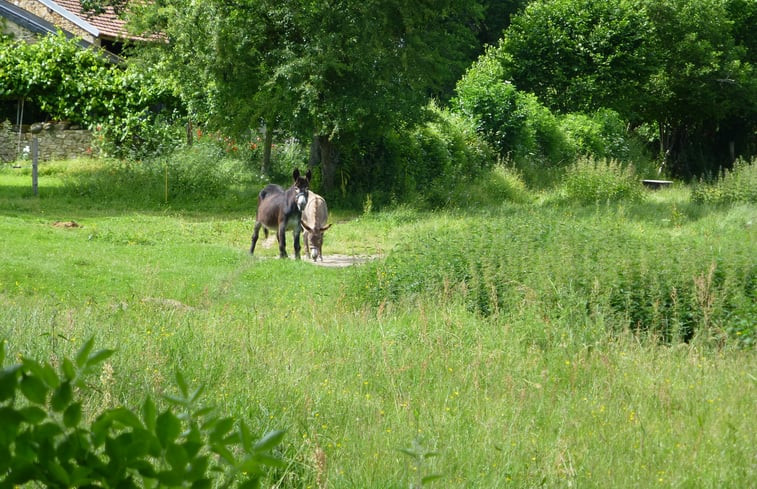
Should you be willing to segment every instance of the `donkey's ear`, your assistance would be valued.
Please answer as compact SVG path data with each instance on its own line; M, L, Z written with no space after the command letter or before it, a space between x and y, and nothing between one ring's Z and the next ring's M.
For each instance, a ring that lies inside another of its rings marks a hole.
M295 180L296 182L300 175L299 169L297 168L295 168L293 172L293 178L294 182Z
M309 182L311 180L312 174L311 170L309 168L306 174L306 178Z
M323 232L327 230L331 227L333 223L332 224L328 224L327 226L321 228L321 232Z
M300 223L304 230L311 233L313 232L313 229L303 222L301 221Z

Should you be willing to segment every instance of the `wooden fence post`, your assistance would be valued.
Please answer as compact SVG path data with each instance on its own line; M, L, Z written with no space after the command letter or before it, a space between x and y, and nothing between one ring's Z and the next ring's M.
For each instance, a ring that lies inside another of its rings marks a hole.
M32 139L32 149L31 147L32 155L32 185L33 195L36 196L38 195L38 156L39 150L38 138L35 134Z

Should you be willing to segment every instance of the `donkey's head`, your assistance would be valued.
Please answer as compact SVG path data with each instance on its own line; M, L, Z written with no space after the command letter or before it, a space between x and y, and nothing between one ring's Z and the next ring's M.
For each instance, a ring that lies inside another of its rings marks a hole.
M309 234L309 243L311 258L315 261L320 257L323 262L322 250L324 233L324 232L330 228L332 224L329 224L323 227L316 227L312 228L302 221L301 223L303 227Z
M295 196L297 208L301 212L303 211L307 202L308 196L309 182L311 178L312 174L309 169L303 178L300 173L298 168L295 168L293 172L293 178L294 182L293 187L295 191Z

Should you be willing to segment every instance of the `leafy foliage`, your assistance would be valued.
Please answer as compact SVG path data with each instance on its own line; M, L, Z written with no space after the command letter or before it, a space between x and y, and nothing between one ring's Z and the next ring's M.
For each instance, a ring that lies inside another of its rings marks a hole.
M441 206L448 202L450 189L459 184L472 181L491 167L495 158L491 147L475 130L469 120L445 109L441 109L432 103L428 108L430 118L427 122L393 131L389 131L380 139L367 138L344 152L351 162L344 165L341 194L333 197L342 199L358 196L362 193L371 193L376 204L383 205L391 201L401 199L405 201L415 200L435 207ZM358 203L349 201L352 206Z
M656 54L647 42L654 29L638 2L625 0L617 2L597 2L589 0L532 1L521 14L515 17L502 42L501 47L505 62L507 75L519 89L534 93L549 107L563 112L592 111L602 107L614 108L628 117L647 95L643 82L654 70L653 58Z
M478 208L495 208L506 202L525 204L533 201L533 191L527 187L521 174L516 168L502 164L498 164L489 170L480 174L474 181L463 183L452 188L451 197L446 207L459 209Z
M504 76L521 90L535 93L545 105L562 112L591 112L603 107L612 108L634 125L643 122L659 124L660 157L674 174L682 176L700 175L712 171L728 161L727 145L732 144L739 155L753 154L757 90L754 73L755 57L752 43L743 36L747 25L755 16L754 2L735 0L625 0L617 2L595 2L588 0L535 1L513 20L502 41L497 58L503 64Z
M112 349L93 351L94 339L89 339L73 359L64 358L57 370L53 365L22 357L20 363L4 367L0 373L0 411L3 421L0 431L0 483L7 486L36 482L50 488L79 487L135 488L140 487L178 487L211 488L219 480L222 487L258 488L267 468L284 466L283 462L271 454L282 439L284 432L273 431L256 440L246 423L217 415L212 407L199 404L202 388L191 390L181 373L175 375L180 394L166 398L175 407L159 410L155 402L147 398L138 413L124 407L106 409L89 426L83 416L82 403L77 394L86 387L85 378L114 353ZM0 367L5 363L5 341L0 344Z
M591 156L599 158L621 158L627 160L639 158L640 146L626 128L626 124L616 112L610 109L601 109L592 114L576 113L561 115L553 113L533 95L519 90L510 82L505 79L505 71L502 64L502 49L492 48L473 65L459 82L456 89L457 95L453 102L457 110L472 122L482 137L494 147L503 158L508 158L522 168L560 166L574 161L581 156Z
M107 154L122 157L142 158L146 156L169 151L181 141L182 131L174 124L182 119L182 114L169 86L160 77L154 68L131 64L125 67L111 63L102 52L82 48L76 39L67 39L62 32L44 37L32 45L22 41L0 41L0 96L23 98L34 102L54 119L67 120L96 130L100 148Z

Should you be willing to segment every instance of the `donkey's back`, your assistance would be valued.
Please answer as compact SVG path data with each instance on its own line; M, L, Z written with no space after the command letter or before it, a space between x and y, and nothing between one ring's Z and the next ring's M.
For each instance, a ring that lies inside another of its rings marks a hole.
M331 225L327 224L328 218L328 208L325 200L319 195L311 191L306 205L301 218L301 224L304 230L304 242L307 254L315 261L320 257L323 262L322 250L324 233Z
M277 231L280 221L287 213L286 191L281 186L274 184L269 184L260 191L258 195L258 203L256 215L256 221L262 225L267 236L269 230L273 231Z

